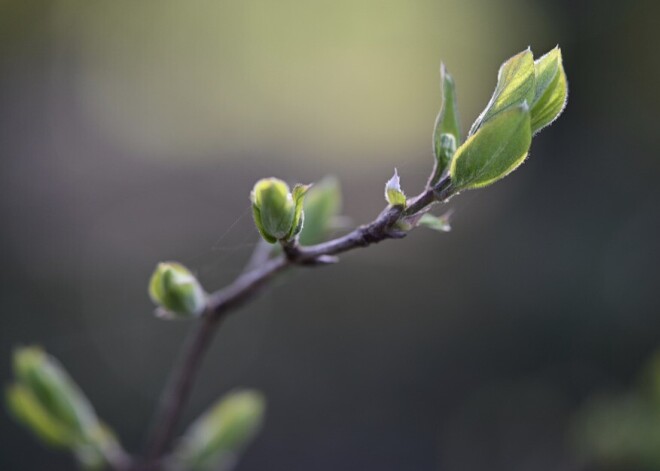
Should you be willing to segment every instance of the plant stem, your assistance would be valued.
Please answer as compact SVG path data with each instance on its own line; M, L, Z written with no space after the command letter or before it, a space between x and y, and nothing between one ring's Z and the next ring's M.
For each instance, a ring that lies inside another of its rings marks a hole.
M169 381L163 393L147 450L146 469L158 469L158 462L173 436L176 427L190 392L195 376L201 365L202 358L208 347L215 331L223 318L223 314L236 307L248 299L270 278L290 265L287 259L281 257L269 261L259 268L242 275L227 287L209 296L208 306L204 315L186 342L182 350L182 357L178 364L173 370Z
M308 266L327 264L335 259L331 256L357 248L368 246L386 239L403 237L407 234L396 229L394 225L402 215L408 216L424 210L435 201L438 188L445 189L447 182L442 181L434 188L429 188L409 201L407 208L387 206L375 220L370 223L359 227L345 235L320 244L302 247L295 243L283 243L284 254L253 268L253 263L247 264L251 269L238 277L233 283L218 291L209 295L207 307L202 319L182 349L182 358L174 370L162 396L147 450L146 464L143 469L154 470L160 469L162 457L172 439L203 357L220 322L226 314L251 299L277 274L295 265Z

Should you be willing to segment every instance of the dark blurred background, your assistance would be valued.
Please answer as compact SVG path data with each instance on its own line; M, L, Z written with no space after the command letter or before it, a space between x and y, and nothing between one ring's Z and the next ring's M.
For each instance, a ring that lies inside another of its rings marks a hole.
M208 290L223 286L236 276L258 239L249 212L248 192L259 177L275 175L292 182L310 182L332 173L342 180L346 213L356 224L372 219L383 206L382 187L397 166L407 193L418 192L431 168L430 135L439 103L438 66L442 59L455 77L464 130L484 107L495 84L498 64L529 45L539 55L560 43L569 80L569 104L563 116L534 140L530 161L500 184L454 198L454 230L446 235L420 229L404 240L346 254L339 265L292 275L229 320L216 338L185 414L188 423L219 395L238 385L259 388L268 396L267 426L239 465L238 470L346 470L547 471L583 469L567 438L575 412L598 391L624 391L635 382L640 367L660 342L659 251L660 231L660 165L658 127L660 68L658 61L660 3L654 0L624 2L564 0L486 0L182 1L0 0L0 307L0 380L10 382L10 352L15 345L39 343L62 361L130 451L139 451L154 405L189 325L155 320L146 291L147 279L158 260L179 260L195 270ZM44 449L3 410L0 414L0 470L71 469L71 457Z

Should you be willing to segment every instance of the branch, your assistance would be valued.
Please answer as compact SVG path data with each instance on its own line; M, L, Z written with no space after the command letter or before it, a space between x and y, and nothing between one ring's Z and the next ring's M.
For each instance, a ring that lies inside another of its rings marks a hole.
M284 254L268 260L263 264L244 273L228 286L209 295L207 307L200 324L192 333L182 350L182 358L174 370L162 396L148 448L146 469L152 470L159 469L159 461L173 437L175 430L192 387L194 378L200 367L203 356L209 345L213 335L224 315L252 299L279 273L295 265L306 266L324 265L336 261L335 255L357 248L361 248L388 239L402 238L407 234L393 227L401 216L410 216L425 210L438 199L443 200L449 196L448 179L444 179L432 188L428 188L418 196L410 199L407 210L400 206L387 206L374 221L359 227L345 235L320 244L309 246L300 246L295 243L282 243ZM263 253L252 257L251 262L262 257ZM248 267L252 267L255 263L248 263Z

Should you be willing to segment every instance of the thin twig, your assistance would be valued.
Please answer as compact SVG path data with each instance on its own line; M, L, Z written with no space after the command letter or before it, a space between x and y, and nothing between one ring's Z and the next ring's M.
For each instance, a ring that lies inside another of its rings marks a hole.
M147 450L147 456L146 469L158 469L158 461L171 440L190 391L195 376L200 367L203 356L215 331L223 318L222 314L236 307L253 295L267 280L291 264L287 259L282 257L268 261L260 268L242 275L227 287L209 296L208 306L200 323L196 326L182 349L182 358L172 373L162 396Z
M277 274L295 265L310 266L326 264L336 260L332 256L357 248L364 247L391 238L403 238L406 233L396 229L395 225L401 216L410 216L424 210L437 200L444 200L449 196L448 181L443 179L433 188L428 188L416 197L410 199L407 208L388 206L370 223L359 227L345 235L323 243L311 246L299 246L296 242L283 244L284 254L268 260L251 270L243 273L233 283L209 296L207 308L201 322L192 333L182 351L182 359L173 372L164 392L156 416L155 426L149 443L146 464L143 469L155 470L159 468L159 463L173 436L202 360L204 354L220 322L224 315L251 299ZM254 255L251 260L264 259L263 255Z

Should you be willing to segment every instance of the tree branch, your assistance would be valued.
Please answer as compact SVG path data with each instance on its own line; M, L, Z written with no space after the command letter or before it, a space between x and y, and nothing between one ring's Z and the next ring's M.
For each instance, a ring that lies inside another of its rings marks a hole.
M200 323L192 333L182 350L182 358L174 370L162 396L149 444L145 469L152 470L160 469L159 463L173 436L193 384L194 378L200 367L203 356L209 345L215 331L226 314L252 298L279 273L295 265L306 266L323 265L337 260L332 256L357 248L365 247L387 239L404 237L406 233L395 228L396 222L403 216L411 216L425 210L437 200L441 201L449 197L449 181L445 178L432 188L427 188L424 192L409 200L407 208L387 206L374 221L359 227L345 235L326 242L310 246L299 246L296 241L282 244L284 254L253 268L255 259L264 259L263 254L254 255L248 265L249 270L240 275L234 282L222 289L209 295L207 308Z

